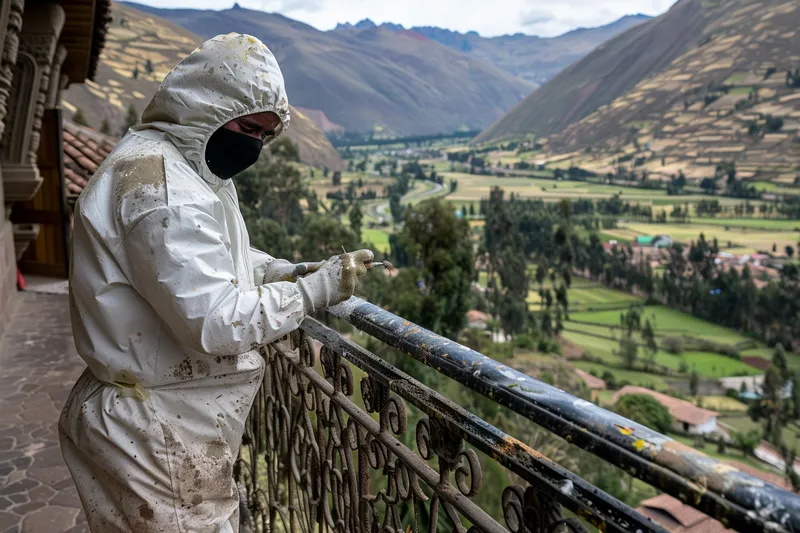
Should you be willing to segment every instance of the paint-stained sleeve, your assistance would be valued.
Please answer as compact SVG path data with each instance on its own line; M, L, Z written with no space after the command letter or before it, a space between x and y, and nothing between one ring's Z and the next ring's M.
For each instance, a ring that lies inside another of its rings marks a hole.
M175 336L195 350L212 355L231 355L243 353L257 346L271 342L296 329L305 316L303 301L296 285L288 282L273 283L250 290L241 290L235 277L233 261L223 239L222 230L215 219L202 209L184 205L162 207L151 211L132 228L118 253L127 256L118 258L121 265L130 265L126 274L134 289L150 303Z
M255 248L250 247L249 253L255 281L263 280L266 271L266 267L276 259L268 254Z

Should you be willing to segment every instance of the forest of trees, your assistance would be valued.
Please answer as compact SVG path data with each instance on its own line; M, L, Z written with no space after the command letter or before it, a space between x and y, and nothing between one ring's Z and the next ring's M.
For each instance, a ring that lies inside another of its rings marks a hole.
M553 300L554 312L550 317L557 332L560 315L568 315L568 307L560 302L562 286L569 287L569 273L575 273L618 289L636 293L674 308L686 311L715 323L749 333L771 344L781 343L790 351L800 334L800 269L792 264L785 265L778 278L759 290L747 266L740 275L736 270L722 270L713 262L720 248L716 241L709 242L702 236L688 247L675 242L669 251L670 257L664 274L658 274L629 245L617 244L607 252L594 229L596 225L583 220L581 225L589 231L580 236L572 224L576 211L624 212L625 204L614 198L599 202L591 209L587 201L552 203L534 200L511 199L505 203L491 200L502 196L502 191L494 190L481 209L486 211L486 235L504 236L486 247L494 273L499 262L507 264L521 256L522 264L537 264L537 279L550 278L552 287L544 290L543 297L546 302ZM520 331L520 327L512 325L529 319L517 316L504 320L510 332ZM501 297L496 308L498 317L507 314L510 303L503 304ZM539 330L550 331L546 322L538 321ZM501 284L509 289L520 288Z

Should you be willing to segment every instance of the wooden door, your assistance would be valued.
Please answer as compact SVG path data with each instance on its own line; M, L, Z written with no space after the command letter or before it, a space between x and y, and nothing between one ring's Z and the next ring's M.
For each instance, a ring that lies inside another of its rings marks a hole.
M62 144L63 142L61 109L46 109L42 120L41 139L37 154L37 162L43 182L39 190L31 201L13 204L10 220L15 224L36 224L40 228L36 240L29 245L18 264L20 272L52 277L67 278L69 271L69 211L66 200L63 165Z

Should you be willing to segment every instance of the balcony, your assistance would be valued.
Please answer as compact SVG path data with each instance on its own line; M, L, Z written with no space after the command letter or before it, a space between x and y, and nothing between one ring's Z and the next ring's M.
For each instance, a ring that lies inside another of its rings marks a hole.
M234 472L240 488L242 533L262 531L433 531L530 533L548 531L660 531L664 529L510 435L485 422L318 321L308 319L297 333L265 350L270 364L250 417L241 455ZM355 299L331 311L353 326L492 401L707 514L738 531L800 532L800 497L729 467L659 434L549 386L365 302ZM88 529L70 476L60 457L56 424L60 408L85 365L76 354L70 332L68 298L59 284L39 284L38 294L21 293L5 330L0 358L4 372L0 382L0 531L31 533L86 533ZM493 469L506 469L514 480L510 487L491 482ZM496 509L482 509L476 502L489 492L498 503Z
M629 532L666 531L660 526L515 438L493 426L318 321L307 318L299 331L264 351L269 363L262 387L252 408L240 458L234 471L240 490L242 531L393 531L522 532L586 531L589 526L601 531ZM357 329L566 440L721 522L726 527L741 531L800 531L800 497L717 461L674 440L517 371L355 297L330 312ZM485 484L480 455L514 474L519 483L504 487ZM500 514L479 507L472 499L482 491L502 493ZM423 414L414 427L408 422L411 408ZM364 375L356 385L354 375Z

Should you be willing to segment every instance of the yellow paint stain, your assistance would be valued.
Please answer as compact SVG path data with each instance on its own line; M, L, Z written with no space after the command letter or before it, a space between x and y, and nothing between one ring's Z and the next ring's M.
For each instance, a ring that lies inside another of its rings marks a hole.
M633 446L637 451L641 451L645 446L646 445L645 441L641 439L637 439L637 440L633 442Z
M633 433L632 429L627 427L616 425L615 426L621 434L625 435L629 435Z

